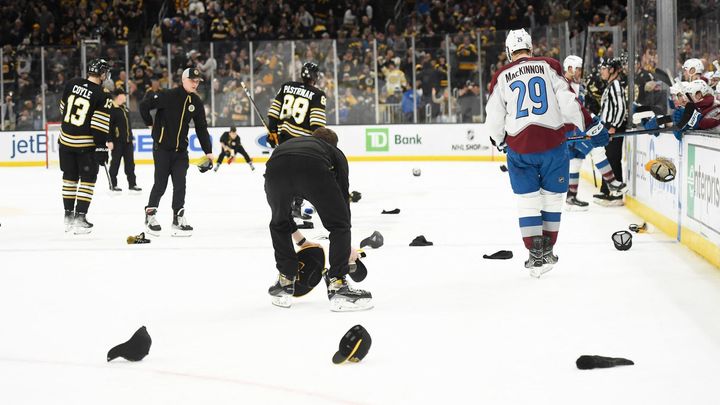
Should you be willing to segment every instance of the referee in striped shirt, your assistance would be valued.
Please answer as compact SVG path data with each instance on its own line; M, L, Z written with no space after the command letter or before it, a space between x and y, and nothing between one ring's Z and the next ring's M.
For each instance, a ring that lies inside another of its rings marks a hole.
M601 98L601 118L608 128L609 134L624 132L627 124L627 104L625 91L619 79L623 64L617 59L610 59L602 62L600 68L601 79L607 83ZM622 156L623 138L619 137L612 139L605 148L608 161L617 180L623 183L623 176L621 160ZM602 180L601 193L594 196L595 201L601 205L614 206L623 206L622 195L614 196L610 194L606 181Z

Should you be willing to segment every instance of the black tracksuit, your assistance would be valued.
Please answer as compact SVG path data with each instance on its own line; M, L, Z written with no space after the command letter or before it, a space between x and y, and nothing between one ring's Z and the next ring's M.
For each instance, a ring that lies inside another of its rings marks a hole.
M119 170L121 158L124 162L124 171L130 188L136 186L136 177L134 171L135 167L133 149L133 139L128 111L124 106L115 106L110 109L111 123L111 134L113 138L114 147L112 151L112 158L109 171L113 186L117 186L117 175Z
M187 170L189 166L188 151L188 135L190 120L194 122L195 130L202 149L205 154L210 154L212 150L210 136L207 129L207 124L203 102L197 94L187 92L181 86L176 88L158 93L152 94L141 102L139 108L142 117L147 127L152 125L153 149L153 154L155 170L154 182L147 207L157 208L167 186L168 177L172 176L173 186L173 196L172 207L175 213L184 207ZM150 113L153 109L157 110L154 120Z
M276 267L281 273L290 278L296 278L298 269L298 261L293 247L291 234L298 229L291 217L291 203L295 196L299 196L313 204L324 226L330 233L330 250L329 255L330 267L328 274L330 278L345 276L348 272L348 264L351 245L351 218L349 200L348 162L344 154L337 148L320 139L312 137L300 137L287 140L277 147L266 164L265 183L265 191L272 213L270 232L275 253Z

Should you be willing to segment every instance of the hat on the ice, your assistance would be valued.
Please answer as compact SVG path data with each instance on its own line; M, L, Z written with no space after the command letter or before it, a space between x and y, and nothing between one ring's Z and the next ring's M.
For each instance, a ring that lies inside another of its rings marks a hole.
M634 365L634 362L631 360L623 358L615 358L593 355L581 355L576 361L576 365L578 369L585 370L597 368L609 368L617 366Z
M109 362L118 357L122 357L129 361L141 361L149 352L152 342L151 338L147 331L146 327L143 326L137 330L129 340L110 349L107 355L107 361Z
M400 209L398 208L391 210L384 210L383 209L382 214L398 214L400 213Z
M372 235L366 238L361 241L360 246L362 248L366 246L370 246L371 248L376 249L384 245L384 238L379 231L374 231Z
M356 191L352 191L350 197L351 202L356 203L362 198L362 194L360 192Z
M350 269L348 274L353 281L358 282L363 281L366 277L368 272L366 267L358 258L355 262L349 265Z
M510 259L514 256L513 255L512 251L505 250L501 250L489 255L483 255L483 258L488 259Z
M187 68L183 71L182 75L182 79L198 79L203 82L203 77L200 72L197 68Z
M612 234L612 239L616 249L621 251L625 251L630 249L632 245L632 235L630 232L623 230L616 232Z
M323 248L319 246L314 246L301 249L297 253L299 267L298 268L298 276L295 282L294 296L299 297L305 295L311 291L314 287L318 285L322 278L322 274L325 267L325 254Z
M332 358L332 362L336 364L340 364L346 361L355 362L361 361L367 354L371 346L372 340L367 330L362 325L354 325L342 338L339 345L339 349Z
M202 173L206 172L213 168L213 163L211 159L206 156L204 156L197 165L198 169Z
M410 244L410 246L432 246L434 242L431 242L426 239L424 235L420 235L415 238Z

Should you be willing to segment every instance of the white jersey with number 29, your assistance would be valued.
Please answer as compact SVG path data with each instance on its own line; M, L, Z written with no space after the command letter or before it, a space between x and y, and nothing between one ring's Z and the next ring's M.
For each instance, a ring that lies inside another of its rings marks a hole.
M582 130L591 122L590 114L582 107L567 80L563 77L560 63L556 59L541 57L525 57L506 65L496 72L491 82L491 92L486 110L487 115L486 124L492 138L499 144L503 141L513 150L519 153L537 153L552 149L564 142L566 133L576 127Z

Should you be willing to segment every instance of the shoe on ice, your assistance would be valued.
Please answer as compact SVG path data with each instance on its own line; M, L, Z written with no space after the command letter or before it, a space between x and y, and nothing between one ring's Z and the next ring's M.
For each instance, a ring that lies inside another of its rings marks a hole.
M186 237L192 235L193 227L189 225L185 216L184 215L184 208L181 208L174 216L172 227L172 236Z
M111 191L116 192L122 192L122 189L117 186L112 186Z
M285 275L279 273L277 282L269 288L268 292L272 299L272 304L280 307L287 308L291 307L293 297L295 290L294 285L296 280L287 278Z
M347 282L345 277L331 278L330 279L326 272L325 277L330 305L331 311L338 312L361 311L373 308L371 292L351 287Z
M149 206L146 210L145 222L146 232L151 235L156 236L160 236L161 229L162 229L156 217L157 209Z
M129 190L134 192L138 192L142 191L142 188L141 188L136 185L134 185L129 187Z
M72 224L73 233L77 235L84 234L88 234L92 232L93 224L88 222L86 218L86 214L82 213L76 213L75 217Z
M589 207L589 203L578 199L577 196L568 196L566 199L566 211L587 211Z

